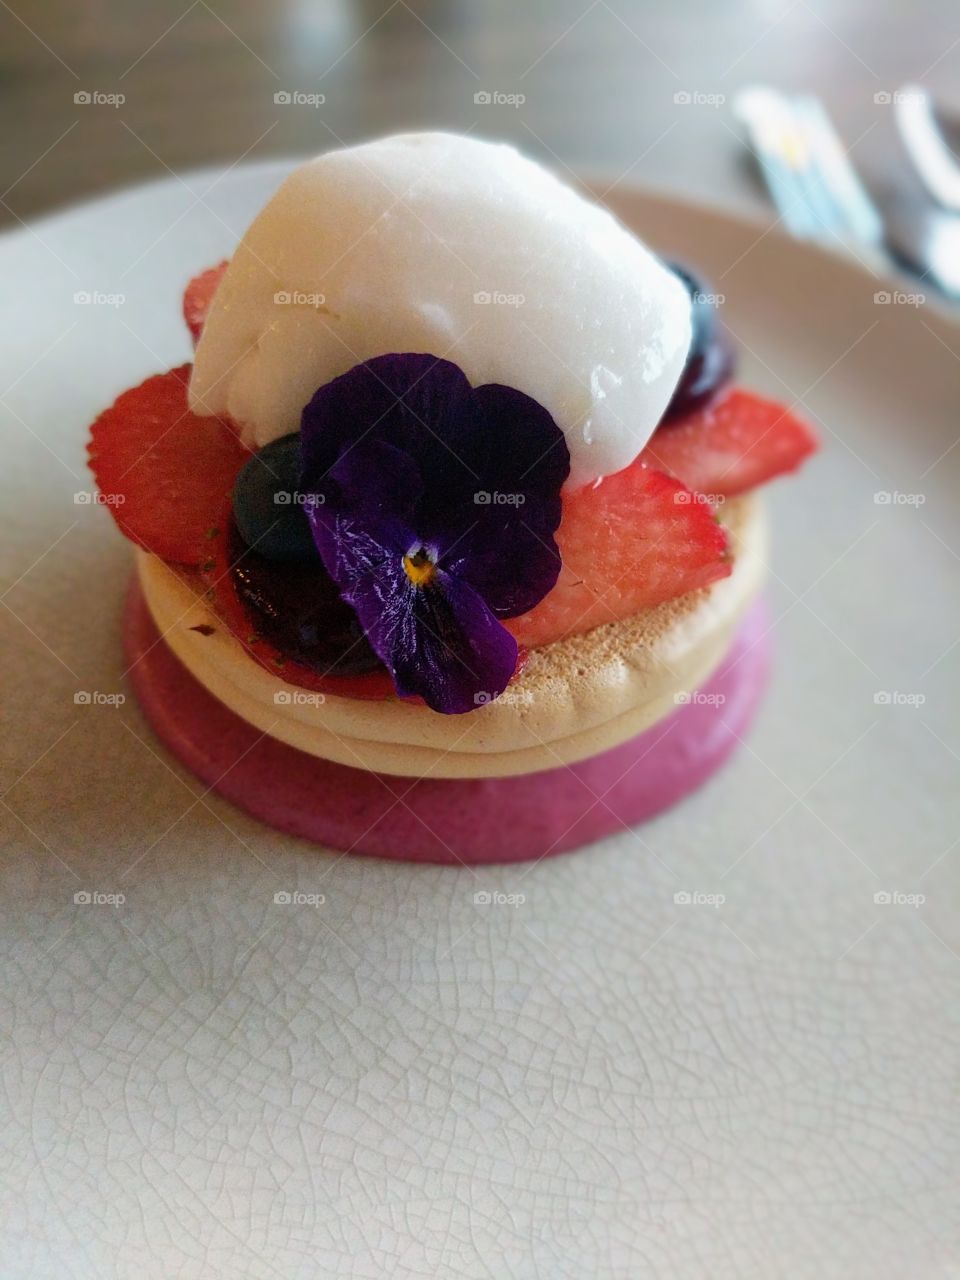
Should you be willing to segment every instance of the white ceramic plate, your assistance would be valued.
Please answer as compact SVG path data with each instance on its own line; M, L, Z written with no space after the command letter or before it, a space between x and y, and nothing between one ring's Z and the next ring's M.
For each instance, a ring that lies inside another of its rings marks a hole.
M776 679L755 731L732 765L689 802L650 826L545 864L475 872L334 858L262 828L202 789L154 743L133 701L74 703L75 693L127 694L117 626L132 555L103 510L83 503L85 428L97 409L144 376L190 357L178 303L187 276L225 255L286 168L271 164L162 182L60 213L0 240L4 465L2 469L3 803L3 1195L0 1272L6 1280L202 1277L622 1277L912 1280L956 1274L960 967L957 701L960 337L931 307L873 301L884 285L851 263L711 211L636 192L615 192L615 209L659 247L697 264L726 300L722 312L743 345L743 379L794 402L820 424L826 448L800 478L773 487ZM512 897L477 906L477 892ZM326 900L276 903L297 892Z

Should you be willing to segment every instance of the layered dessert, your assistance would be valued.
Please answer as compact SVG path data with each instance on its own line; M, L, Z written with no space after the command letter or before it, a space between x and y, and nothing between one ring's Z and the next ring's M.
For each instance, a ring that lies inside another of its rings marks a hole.
M195 360L126 392L92 425L91 466L112 515L138 552L125 633L138 695L162 737L195 771L259 817L328 845L402 857L486 862L558 851L655 812L700 782L718 765L753 712L765 658L756 606L767 551L758 487L799 465L816 445L809 428L785 408L736 386L732 346L691 270L661 261L606 211L509 147L445 134L411 134L325 154L292 172L243 237L230 260L192 279L183 306L196 346Z

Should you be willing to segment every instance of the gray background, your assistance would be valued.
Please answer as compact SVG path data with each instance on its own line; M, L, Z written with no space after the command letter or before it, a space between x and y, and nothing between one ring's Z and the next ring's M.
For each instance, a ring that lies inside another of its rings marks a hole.
M955 6L934 0L908 4L891 0L756 0L725 3L697 0L662 5L651 0L398 0L369 3L239 0L233 3L96 0L0 4L0 101L6 126L0 148L1 217L8 224L78 197L206 163L312 152L398 128L445 127L502 136L555 163L594 168L731 204L760 201L729 106L737 87L758 81L820 93L831 108L855 159L875 183L903 177L889 107L875 105L874 95L920 79L950 107L958 105L960 17ZM476 107L472 95L482 90L525 95L524 104ZM277 91L324 94L323 107L275 105ZM123 106L74 105L75 92L125 94ZM720 105L676 106L673 95L684 91L724 98Z

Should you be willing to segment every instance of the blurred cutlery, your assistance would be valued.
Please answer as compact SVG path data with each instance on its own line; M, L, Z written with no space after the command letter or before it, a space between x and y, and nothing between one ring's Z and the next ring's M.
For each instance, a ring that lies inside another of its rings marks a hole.
M882 212L857 175L840 138L822 104L810 95L786 95L770 88L752 87L738 93L733 110L745 127L778 212L789 231L796 237L840 242L879 273L889 269L890 258L956 301L960 296L960 216L912 198L905 191L884 195ZM944 166L940 164L941 191L947 195ZM908 125L916 131L916 118L908 113ZM907 103L898 90L897 107Z
M937 121L931 95L918 85L905 85L893 95L895 121L908 156L925 188L941 206L954 213L960 212L960 167Z
M883 222L850 162L839 137L820 102L811 96L790 96L768 88L755 87L740 91L734 102L734 112L746 128L772 196L787 227L793 234L807 238L835 238L868 246L880 246L883 241Z

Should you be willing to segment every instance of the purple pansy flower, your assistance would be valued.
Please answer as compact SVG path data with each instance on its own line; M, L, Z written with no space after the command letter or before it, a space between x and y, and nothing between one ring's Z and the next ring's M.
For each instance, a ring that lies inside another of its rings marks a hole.
M498 620L527 612L556 584L561 558L553 536L561 517L560 491L569 471L569 455L563 435L543 406L516 389L494 384L473 388L457 365L430 355L392 353L365 362L318 390L302 413L302 491L316 499L305 506L315 541L326 567L357 614L373 649L389 670L400 696L421 696L434 711L464 713L501 693L515 672L518 644Z

